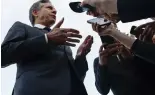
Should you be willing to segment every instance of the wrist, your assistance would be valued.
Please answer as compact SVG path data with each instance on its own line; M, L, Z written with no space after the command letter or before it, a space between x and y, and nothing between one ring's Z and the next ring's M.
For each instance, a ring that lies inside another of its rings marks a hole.
M52 38L51 34L47 33L46 34L48 40L52 39Z
M100 61L98 66L102 68L105 67L107 67L107 64L106 63L102 63Z
M106 59L104 62L100 60L102 59L99 58L99 65L102 66L106 66L107 64Z
M75 58L77 59L78 58L86 58L86 56L84 55L79 55L77 54Z
M99 62L99 66L106 66L108 64L101 62Z
M49 44L58 45L54 39L54 38L51 34L47 33L46 32L46 36Z
M116 36L120 31L117 29L114 31L109 32L109 35L113 37L117 37Z

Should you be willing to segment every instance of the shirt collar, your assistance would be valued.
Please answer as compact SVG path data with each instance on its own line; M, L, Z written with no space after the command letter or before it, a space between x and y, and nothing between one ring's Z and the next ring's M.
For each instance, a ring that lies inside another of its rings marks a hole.
M45 29L43 28L47 27L41 24L36 24L33 26L41 29Z

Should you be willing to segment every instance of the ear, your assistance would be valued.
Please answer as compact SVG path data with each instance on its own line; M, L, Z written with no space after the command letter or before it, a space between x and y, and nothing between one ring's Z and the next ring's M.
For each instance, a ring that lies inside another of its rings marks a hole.
M37 10L33 10L32 13L33 16L36 17L38 16L38 11Z

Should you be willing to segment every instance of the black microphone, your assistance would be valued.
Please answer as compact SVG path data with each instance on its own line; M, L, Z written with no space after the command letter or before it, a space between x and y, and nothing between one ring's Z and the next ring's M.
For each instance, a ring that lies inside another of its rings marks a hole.
M86 4L82 6L81 7L81 2L70 2L69 5L72 10L73 11L77 13L83 13L81 12L90 11L88 10L93 11L96 9L96 8L88 4Z

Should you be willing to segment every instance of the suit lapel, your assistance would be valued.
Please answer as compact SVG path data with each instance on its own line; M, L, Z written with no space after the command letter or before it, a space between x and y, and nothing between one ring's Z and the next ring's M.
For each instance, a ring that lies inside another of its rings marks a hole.
M70 47L68 46L64 46L65 48L66 56L67 56L70 67L73 68L74 71L78 79L80 80L80 76L79 76L75 66L74 65L74 60L72 55L72 51Z

